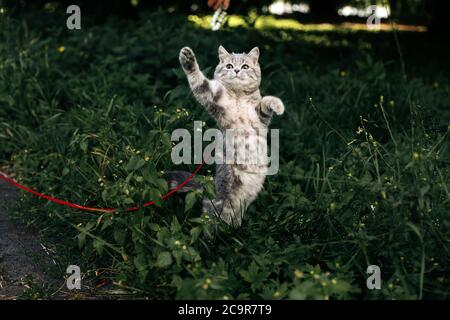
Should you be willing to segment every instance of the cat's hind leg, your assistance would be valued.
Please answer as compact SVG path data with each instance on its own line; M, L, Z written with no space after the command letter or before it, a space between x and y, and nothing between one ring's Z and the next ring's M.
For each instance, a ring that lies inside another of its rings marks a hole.
M213 217L220 218L220 213L222 212L223 202L224 201L219 200L203 199L202 203L203 205L203 212L207 213L211 216Z
M216 168L215 182L216 196L216 200L211 200L205 199L203 203L203 207L206 212L230 225L239 226L241 225L242 219L245 209L245 203L241 203L242 199L241 195L243 192L242 188L243 186L240 177L236 175L231 165L223 164L218 164Z
M232 202L228 199L215 200L205 199L203 201L203 211L211 216L228 224L237 227L241 225L245 208L246 207Z

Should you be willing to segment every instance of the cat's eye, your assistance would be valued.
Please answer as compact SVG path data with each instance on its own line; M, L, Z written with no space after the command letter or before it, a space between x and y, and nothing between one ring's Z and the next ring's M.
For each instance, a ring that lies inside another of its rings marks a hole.
M244 64L244 66L243 64L241 68L247 70L245 69L249 69L249 66L246 64Z
M233 69L233 65L231 64L227 64L226 67L226 69Z

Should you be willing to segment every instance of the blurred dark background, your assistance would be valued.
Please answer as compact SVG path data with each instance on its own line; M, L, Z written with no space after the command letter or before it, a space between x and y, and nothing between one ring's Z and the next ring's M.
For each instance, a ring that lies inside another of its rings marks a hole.
M400 23L411 24L418 24L427 26L430 34L449 37L450 33L450 20L446 17L450 10L450 1L442 0L312 0L294 1L284 1L290 4L302 3L309 6L308 13L292 12L288 14L304 23L313 22L325 22L364 21L368 18L353 16L338 15L338 9L347 6L363 9L371 5L390 6L390 18ZM58 1L38 0L0 0L0 6L9 10L11 14L19 14L23 11L43 9L50 11L55 10L59 7L66 7L72 4L76 4L83 8L83 14L88 14L100 21L112 15L127 18L136 18L141 11L150 10L167 10L172 13L194 13L199 14L211 12L206 0L179 1L173 0L115 0L103 1L81 0L62 0ZM264 13L269 5L273 4L275 0L232 0L229 12L235 14L246 14L252 11L259 13Z

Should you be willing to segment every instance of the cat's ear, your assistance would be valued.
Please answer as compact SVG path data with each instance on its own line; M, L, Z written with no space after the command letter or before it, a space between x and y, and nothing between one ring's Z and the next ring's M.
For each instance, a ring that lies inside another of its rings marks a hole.
M254 47L247 55L247 57L248 57L255 63L257 63L259 58L260 52L258 47Z
M220 61L223 62L224 58L229 55L229 54L226 49L222 46L219 46L218 52L218 56Z

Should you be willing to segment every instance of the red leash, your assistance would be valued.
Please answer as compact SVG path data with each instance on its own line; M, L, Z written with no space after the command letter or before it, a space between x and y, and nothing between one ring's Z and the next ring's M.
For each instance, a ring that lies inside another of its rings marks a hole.
M38 192L20 184L13 180L7 177L0 173L0 179L1 179L13 185L18 188L30 193L40 198L42 198L58 204L77 209L85 211L106 212L114 212L118 210L117 208L97 208L84 206L76 204L66 201L55 198ZM204 160L189 177L175 188L171 190L166 194L162 196L163 200L167 198L181 188L186 184L195 176L205 163ZM138 206L134 206L126 209L127 212L137 211L139 208ZM151 205L155 204L155 201L151 201L144 204L143 207L147 207Z

